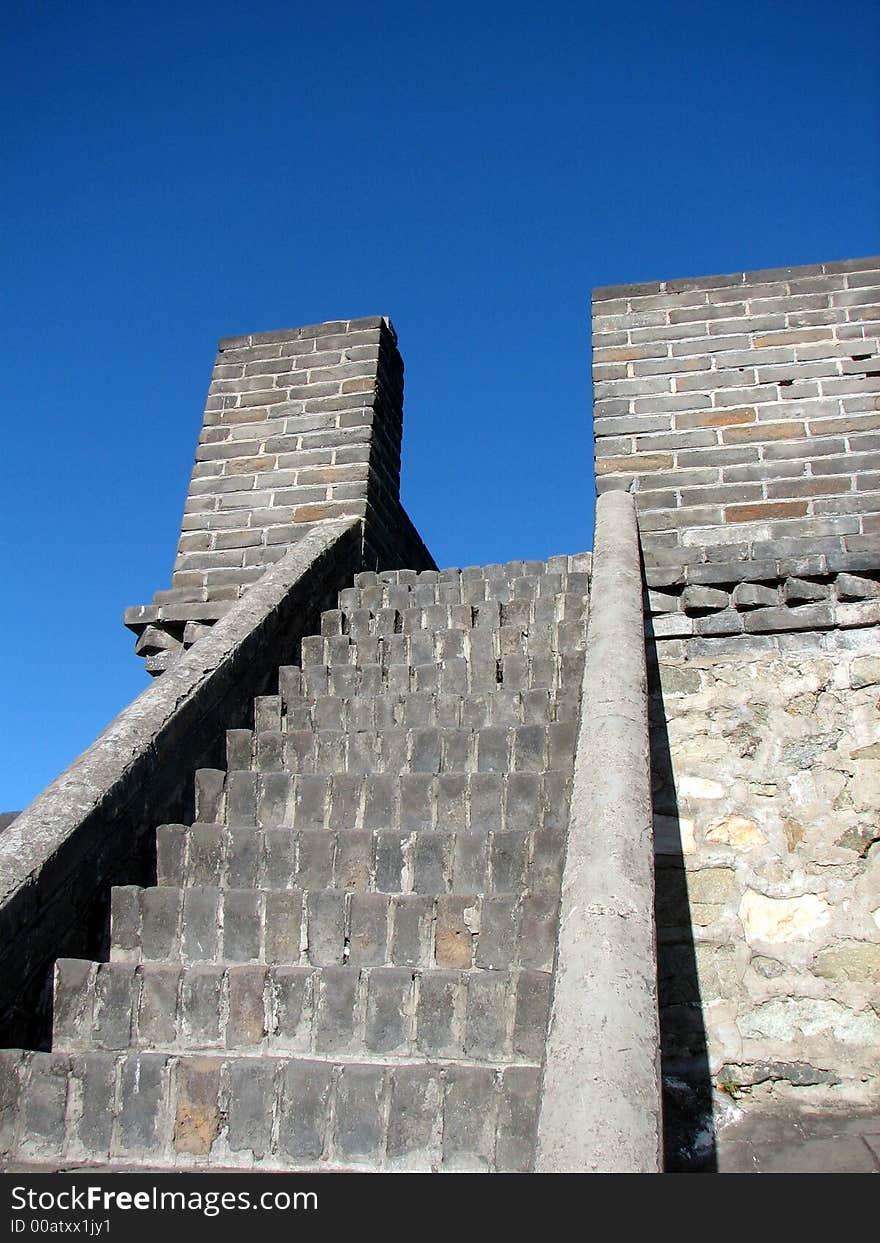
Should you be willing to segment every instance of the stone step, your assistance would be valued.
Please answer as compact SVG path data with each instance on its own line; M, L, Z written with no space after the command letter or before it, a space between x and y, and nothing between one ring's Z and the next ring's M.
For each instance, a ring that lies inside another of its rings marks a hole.
M161 825L157 831L157 882L159 886L209 886L222 888L329 889L394 893L518 894L524 890L545 895L559 893L565 838L560 830L472 832L424 831L408 833L391 830L319 830L259 829L250 826L194 825Z
M234 1051L252 1056L327 1054L465 1060L476 1063L541 1062L549 1014L551 974L531 969L490 971L338 966L318 967L251 965L224 966L110 962L96 963L60 958L55 967L53 1051L66 1053L139 1048L166 1052Z
M165 962L264 963L312 966L388 966L499 970L516 966L552 970L558 901L555 895L395 895L337 890L184 888L169 886L145 888L126 886L112 889L110 955L113 962Z
M443 603L421 605L411 600L408 607L344 608L325 610L321 616L319 636L333 648L342 640L365 643L378 638L392 642L404 635L424 643L433 642L435 653L464 654L472 640L479 647L486 632L494 632L496 644L525 650L524 641L531 635L539 642L550 643L564 631L563 626L583 624L588 616L589 599L587 595L567 592L559 594L535 594L505 601L483 600L473 604Z
M310 697L288 693L281 709L281 696L264 696L255 700L255 731L231 730L236 748L245 746L245 734L257 732L286 732L301 729L324 729L363 730L393 728L458 727L477 729L492 725L547 724L577 719L580 690L578 684L565 689L512 691L497 683L493 689L464 695L411 691L405 694L351 695L345 696L321 695ZM278 702L277 712L267 703L270 699ZM232 768L246 765L231 763Z
M591 564L591 554L578 554L570 558L552 558L550 562L529 562L424 572L411 577L414 572L405 570L374 573L366 572L355 576L353 586L340 592L341 608L429 607L433 604L478 604L486 599L503 603L516 598L533 598L538 595L576 594L583 596L588 593ZM400 576L395 580L388 576L395 573Z
M369 774L512 772L539 772L549 769L566 770L572 766L576 735L576 721L571 720L549 724L501 725L473 729L467 726L366 729L327 728L259 732L254 736L248 731L231 731L235 736L226 739L230 775L237 772L305 774L347 772L365 776Z
M151 1169L226 1168L294 1170L441 1170L520 1172L530 1169L534 1158L540 1068L534 1065L496 1067L294 1057L258 1058L130 1053L49 1054L0 1050L0 1154L9 1162L51 1162L53 1169L80 1162L135 1168L147 1164Z
M500 688L509 691L550 690L579 690L583 674L584 658L582 646L559 654L548 649L528 655L512 654L497 657L489 650L479 659L450 658L419 663L389 663L393 654L384 650L383 661L285 666L278 673L282 701L288 702L294 698L330 695L343 697L362 696L407 695L412 692L459 696L492 692Z
M566 827L571 785L571 753L562 768L538 772L412 773L391 772L366 774L349 771L305 774L198 769L195 782L195 819L201 823L223 823L266 828L388 830L410 831L428 829L455 831L464 828L482 834L503 829L516 832ZM351 760L350 737L339 733L338 745ZM509 731L501 730L494 736L499 748L510 745ZM489 737L484 737L484 756L488 754ZM330 749L325 736L323 747Z
M302 638L300 666L304 669L314 666L381 666L384 670L398 666L416 667L462 660L472 676L475 669L481 676L484 666L493 666L511 657L540 659L549 655L580 651L584 647L586 627L583 620L561 622L524 629L518 625L475 629L470 631L418 629L408 633L395 633L355 639L345 634L327 637L318 634Z

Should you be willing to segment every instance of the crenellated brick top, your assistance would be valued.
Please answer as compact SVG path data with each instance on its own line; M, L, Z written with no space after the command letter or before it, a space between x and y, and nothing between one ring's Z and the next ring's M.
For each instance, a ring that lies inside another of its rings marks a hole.
M626 487L635 492L645 561L656 577L667 566L669 581L704 580L697 567L723 562L732 583L744 562L787 562L782 573L822 573L864 567L866 555L880 555L880 259L871 258L819 265L596 289L593 296L593 359L597 490Z

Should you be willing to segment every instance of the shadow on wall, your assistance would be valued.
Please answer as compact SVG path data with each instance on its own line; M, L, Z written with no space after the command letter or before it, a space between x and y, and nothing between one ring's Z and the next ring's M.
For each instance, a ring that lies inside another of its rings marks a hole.
M664 1165L666 1170L713 1172L717 1169L712 1086L682 846L681 827L656 649L650 616L646 606L646 650L649 704L652 783L655 833L655 909L664 1126Z

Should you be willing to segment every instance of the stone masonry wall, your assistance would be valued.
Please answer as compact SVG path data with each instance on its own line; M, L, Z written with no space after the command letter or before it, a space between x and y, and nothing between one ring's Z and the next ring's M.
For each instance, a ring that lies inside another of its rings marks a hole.
M350 516L363 519L363 567L432 569L434 562L402 508L399 497L403 401L403 364L392 325L381 316L222 339L214 366L169 589L155 592L151 605L126 610L125 623L138 634L137 652L147 658L147 669L156 674L203 633L256 580L315 524Z
M660 995L664 1071L673 1091L704 1076L748 1105L767 1094L820 1106L863 1104L880 1100L880 749L880 636L874 627L857 631L649 643L653 669L651 702Z
M596 471L599 492L627 486L635 492L646 566L680 566L698 582L700 565L827 556L829 570L847 570L846 555L869 550L880 556L880 261L871 259L597 289L593 296L593 361Z

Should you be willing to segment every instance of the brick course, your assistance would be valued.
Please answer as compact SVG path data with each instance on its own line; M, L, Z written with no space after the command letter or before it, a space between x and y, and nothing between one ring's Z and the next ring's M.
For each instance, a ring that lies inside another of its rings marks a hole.
M878 462L880 407L880 258L598 289L593 293L594 418L597 491L628 487L636 494L646 564L687 567L725 557L732 561L755 561L765 546L784 539L809 554L816 539L831 538L838 558L864 548L850 542L876 535L880 501ZM827 515L853 515L853 522L829 529Z

